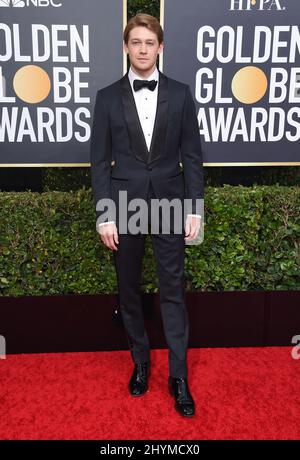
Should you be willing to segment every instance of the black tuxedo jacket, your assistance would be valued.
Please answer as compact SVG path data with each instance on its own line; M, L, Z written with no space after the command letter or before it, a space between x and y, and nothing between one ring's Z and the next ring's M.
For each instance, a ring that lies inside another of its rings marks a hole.
M104 88L97 91L90 146L91 174L93 192L95 203L104 198L110 198L114 200L118 209L117 200L119 190L127 190L128 201L135 198L142 198L146 200L150 181L157 197L170 199L177 198L181 199L188 198L192 199L191 213L196 213L196 199L204 198L203 163L198 123L195 105L188 85L170 78L159 70L159 79L157 109L150 151L148 150L136 107L134 98L127 73L119 80ZM113 216L99 221L116 220ZM104 212L96 211L97 218Z

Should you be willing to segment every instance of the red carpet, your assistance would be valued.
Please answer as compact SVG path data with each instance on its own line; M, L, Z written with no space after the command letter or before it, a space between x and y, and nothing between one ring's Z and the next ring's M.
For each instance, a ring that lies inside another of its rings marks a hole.
M144 397L134 398L128 393L127 386L133 367L129 351L110 352L10 355L4 360L0 360L1 398L0 439L101 439L105 440L120 439L163 439L167 440L178 439L188 440L215 439L300 439L300 394L299 389L300 361L291 358L291 347L271 347L267 348L188 349L190 388L196 402L196 416L186 420L173 409L173 400L167 390L167 350L151 350L152 368L149 391Z

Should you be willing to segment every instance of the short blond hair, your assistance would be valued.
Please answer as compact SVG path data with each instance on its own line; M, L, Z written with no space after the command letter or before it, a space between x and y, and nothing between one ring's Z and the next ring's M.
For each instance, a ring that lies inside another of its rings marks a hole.
M136 27L141 26L145 27L156 34L160 45L163 41L163 37L164 33L162 28L158 20L154 16L144 13L138 13L128 21L123 34L123 39L126 45L128 44L129 36L131 30Z

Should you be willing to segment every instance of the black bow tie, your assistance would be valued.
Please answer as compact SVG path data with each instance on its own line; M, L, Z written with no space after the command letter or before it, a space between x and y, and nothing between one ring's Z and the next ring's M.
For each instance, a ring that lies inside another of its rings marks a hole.
M157 81L155 80L150 80L152 81L146 80L138 80L138 79L133 81L133 86L135 91L137 91L144 87L146 87L153 92L157 84Z

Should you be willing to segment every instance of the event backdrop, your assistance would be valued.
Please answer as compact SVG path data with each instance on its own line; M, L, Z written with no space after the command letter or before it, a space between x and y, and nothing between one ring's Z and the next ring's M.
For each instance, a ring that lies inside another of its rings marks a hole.
M165 48L159 67L169 76L189 84L196 103L205 165L235 165L300 164L300 32L299 28L300 0L161 0L161 22L165 32ZM122 34L126 21L126 0L20 0L0 0L0 166L89 166L89 149L93 109L97 90L120 78L126 72L126 59L122 46Z
M124 58L122 44L122 36L124 21L126 14L126 2L122 0L44 0L0 0L0 166L37 166L88 165L90 160L89 155L89 147L94 103L97 90L120 78L124 72Z
M300 6L300 0L161 0L161 21L165 34L165 47L160 68L166 75L189 84L196 103L205 165L293 164L300 165Z

